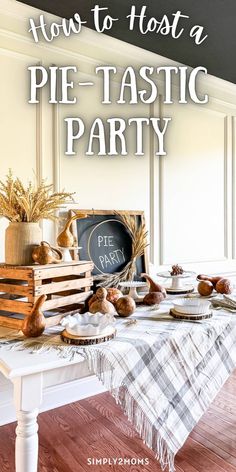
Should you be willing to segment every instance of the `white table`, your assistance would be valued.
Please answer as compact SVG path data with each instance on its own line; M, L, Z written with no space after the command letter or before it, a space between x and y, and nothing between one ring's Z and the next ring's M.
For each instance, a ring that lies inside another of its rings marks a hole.
M79 372L87 367L84 360L79 356L74 360L62 359L58 357L55 351L45 354L33 355L26 351L10 351L6 348L0 349L0 372L13 383L14 393L14 402L16 410L17 419L15 457L15 468L16 472L36 472L38 463L38 426L37 419L43 395L44 386L48 378L54 371L60 374L60 370L67 370L66 381L74 380ZM3 332L1 328L1 336Z

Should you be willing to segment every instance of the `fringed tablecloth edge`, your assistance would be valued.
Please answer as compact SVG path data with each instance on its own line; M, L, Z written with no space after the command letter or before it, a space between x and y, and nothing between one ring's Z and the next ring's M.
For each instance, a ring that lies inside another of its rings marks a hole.
M174 464L175 454L170 449L167 444L160 435L156 434L156 443L153 439L153 426L149 421L139 405L130 393L125 385L123 384L117 387L119 381L116 376L116 373L111 363L108 359L106 355L99 350L87 351L83 347L83 352L88 362L89 370L94 373L104 386L111 394L115 400L122 408L122 410L147 447L151 449L154 453L156 458L159 462L163 471L169 466L169 472L175 472L175 468Z

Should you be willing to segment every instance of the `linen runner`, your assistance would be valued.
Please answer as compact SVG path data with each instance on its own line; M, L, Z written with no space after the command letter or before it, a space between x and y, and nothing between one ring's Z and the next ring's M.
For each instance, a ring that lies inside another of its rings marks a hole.
M162 469L168 466L169 472L174 472L174 458L192 430L208 407L236 365L236 315L230 315L222 311L217 313L209 320L191 322L174 320L169 315L161 315L155 312L137 311L132 317L138 319L137 323L127 326L126 321L118 321L116 338L103 344L84 347L68 346L62 343L58 335L49 337L45 335L33 340L12 339L8 348L19 349L26 349L38 353L57 349L60 356L73 358L76 354L83 355L88 361L89 367L110 391L146 444L153 450L160 462ZM6 346L6 340L0 338L0 346Z

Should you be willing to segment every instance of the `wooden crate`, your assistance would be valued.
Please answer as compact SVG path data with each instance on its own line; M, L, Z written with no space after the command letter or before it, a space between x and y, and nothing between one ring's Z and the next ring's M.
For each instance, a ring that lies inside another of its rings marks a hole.
M0 326L4 326L12 328L20 329L22 325L24 317L29 315L37 299L43 294L48 296L42 308L47 321L47 326L53 326L59 323L63 316L69 311L77 307L83 302L92 294L91 287L93 283L93 279L91 275L93 268L93 264L89 261L73 261L47 265L15 266L0 264Z

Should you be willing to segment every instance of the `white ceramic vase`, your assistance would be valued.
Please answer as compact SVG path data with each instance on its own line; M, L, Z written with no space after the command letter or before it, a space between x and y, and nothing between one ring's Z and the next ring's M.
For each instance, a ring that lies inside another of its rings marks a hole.
M16 222L10 222L6 230L5 235L5 260L6 264L17 265L29 265L33 264L32 255L32 251L35 245L39 245L42 240L42 231L38 223Z

